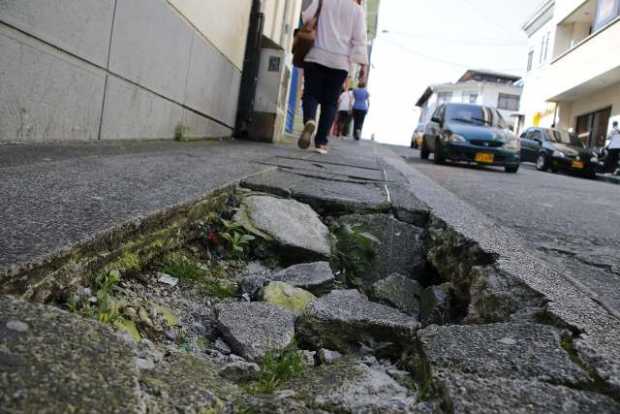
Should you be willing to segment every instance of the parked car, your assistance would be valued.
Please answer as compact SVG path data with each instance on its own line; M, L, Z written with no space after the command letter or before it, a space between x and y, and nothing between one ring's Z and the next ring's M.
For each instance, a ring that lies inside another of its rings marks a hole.
M494 108L469 104L443 104L438 107L426 127L420 149L421 159L428 159L433 152L435 164L443 164L446 160L496 166L503 166L508 173L516 173L520 165L520 141L508 128L501 114Z
M552 172L565 171L570 171L579 173L590 178L595 178L597 169L599 165L598 155L593 150L586 148L576 135L572 134L565 130L546 128L528 128L521 136L521 160L536 163L536 168L540 171L544 171L551 170Z
M424 133L425 129L425 124L421 123L416 127L412 136L411 143L411 148L415 149L419 149L420 148Z

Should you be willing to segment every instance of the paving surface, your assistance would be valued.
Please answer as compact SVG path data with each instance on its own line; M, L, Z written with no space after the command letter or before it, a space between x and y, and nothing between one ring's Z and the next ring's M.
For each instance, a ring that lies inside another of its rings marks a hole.
M0 151L0 226L3 230L0 239L0 275L3 268L35 260L134 218L148 215L184 202L194 201L211 191L246 176L273 168L256 162L279 154L288 153L287 149L270 145L246 143L195 143L151 142L144 143L87 144L77 145L1 145Z
M524 164L517 175L505 174L501 169L458 166L438 166L429 161L421 161L417 151L403 148L395 151L406 157L410 165L430 178L435 182L477 208L493 220L518 232L541 259L569 274L588 288L608 305L620 313L620 217L620 192L617 187L606 182L589 180L562 174L543 173L536 171L533 165Z

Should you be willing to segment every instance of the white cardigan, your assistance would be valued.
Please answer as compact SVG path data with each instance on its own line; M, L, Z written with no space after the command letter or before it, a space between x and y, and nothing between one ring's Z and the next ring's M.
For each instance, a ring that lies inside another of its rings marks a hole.
M342 70L349 72L353 63L368 65L368 47L366 17L362 7L352 0L324 0L320 16L315 45L308 54L305 61L317 63L330 68ZM305 24L315 16L319 5L319 0L314 0L302 14L302 19Z

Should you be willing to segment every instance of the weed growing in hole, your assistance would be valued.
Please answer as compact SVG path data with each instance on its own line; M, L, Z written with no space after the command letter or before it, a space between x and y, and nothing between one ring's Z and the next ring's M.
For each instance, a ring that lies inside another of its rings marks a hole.
M206 222L197 224L203 241L211 250L214 250L235 260L247 260L252 242L257 238L248 233L243 226L235 222L218 217L208 216Z
M293 378L303 375L305 367L301 353L294 350L288 350L280 352L268 352L264 357L261 363L261 367L259 377L256 383L252 384L250 388L251 392L261 394L266 394L273 393L275 389L283 383Z
M190 128L180 123L176 126L175 131L175 140L179 142L184 142L188 140L189 138Z
M172 254L165 259L165 263L161 270L165 273L182 280L200 280L206 276L207 272L204 268L188 258L180 254Z
M348 281L354 284L358 281L359 277L370 269L376 259L377 252L376 249L380 242L375 236L363 230L361 225L340 224L334 228L331 235L335 249L334 257L336 268L344 273Z
M81 297L76 295L70 297L67 303L68 309L72 312L78 313L86 317L93 318L103 323L113 324L122 318L121 311L122 304L113 297L113 289L117 286L121 279L120 271L112 271L105 273L101 273L94 276L93 285L95 291L93 296L85 295Z

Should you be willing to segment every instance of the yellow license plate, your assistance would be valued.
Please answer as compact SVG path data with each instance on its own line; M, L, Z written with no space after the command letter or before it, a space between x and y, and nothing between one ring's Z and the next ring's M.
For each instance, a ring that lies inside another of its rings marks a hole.
M494 154L488 153L477 153L475 156L475 162L484 163L493 163L494 161Z
M583 161L572 161L572 167L576 169L584 169L585 165Z

